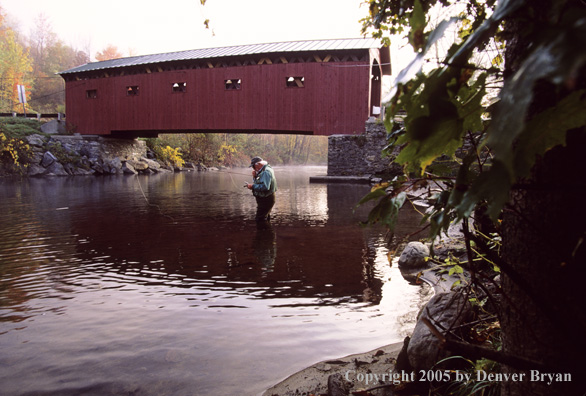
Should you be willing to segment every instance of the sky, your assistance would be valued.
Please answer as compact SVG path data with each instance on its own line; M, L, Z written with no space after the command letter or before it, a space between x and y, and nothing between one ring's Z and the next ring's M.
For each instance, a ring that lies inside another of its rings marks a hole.
M123 54L141 55L213 47L270 42L361 37L359 20L368 14L368 8L360 4L365 0L208 0L203 7L199 0L168 0L164 2L152 0L0 0L0 5L25 35L30 35L39 14L44 13L57 36L68 45L81 50L90 50L92 58L109 44L115 45ZM204 24L205 19L210 19L210 29L205 29Z
M111 44L116 46L124 56L153 54L205 48L288 41L351 38L361 37L361 19L368 15L368 9L363 0L207 0L203 7L200 0L168 0L164 2L151 0L1 0L0 4L12 25L16 24L20 33L30 37L40 14L45 16L57 37L66 44L90 54L91 60L95 62L95 54ZM398 73L413 57L413 53L397 40L392 40L391 57L393 74ZM210 20L208 29L203 25L206 19Z

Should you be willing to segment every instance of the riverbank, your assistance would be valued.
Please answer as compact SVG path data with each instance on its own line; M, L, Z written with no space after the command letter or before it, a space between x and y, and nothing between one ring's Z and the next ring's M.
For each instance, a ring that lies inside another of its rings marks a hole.
M334 388L339 389L337 395L342 395L343 389L355 391L370 389L380 386L386 382L388 375L395 372L396 365L403 343L394 343L363 353L350 355L342 358L326 360L315 364L292 375L286 379L265 391L262 396L287 396L310 395L331 395ZM372 396L385 395L385 388L370 391Z
M178 154L175 160L163 160L156 158L148 148L145 141L105 138L97 136L31 134L24 137L22 141L27 144L19 148L18 159L18 167L11 163L3 167L1 174L6 176L13 175L22 175L32 177L55 176L84 176L88 175L143 174L184 171L207 170L206 166L183 161Z

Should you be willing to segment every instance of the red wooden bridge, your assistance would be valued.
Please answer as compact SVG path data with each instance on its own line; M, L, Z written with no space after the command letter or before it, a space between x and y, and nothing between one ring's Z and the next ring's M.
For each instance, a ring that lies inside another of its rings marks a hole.
M274 43L203 49L133 57L90 63L60 73L66 83L67 124L80 134L112 135L120 137L155 136L161 133L210 132L281 133L322 135L363 133L365 121L381 103L381 76L390 74L390 52L374 39L343 39Z

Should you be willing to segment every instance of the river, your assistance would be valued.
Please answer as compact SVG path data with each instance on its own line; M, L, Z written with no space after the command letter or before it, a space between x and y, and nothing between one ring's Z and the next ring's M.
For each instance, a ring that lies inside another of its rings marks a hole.
M0 180L0 387L2 395L256 395L291 374L318 361L366 351L402 339L412 330L418 309L428 297L427 289L408 284L388 261L389 235L383 229L357 225L366 218L366 208L353 211L354 206L370 186L351 184L309 184L309 175L326 173L324 167L275 167L279 189L270 226L258 226L254 220L255 202L249 191L241 186L250 178L244 169L228 172L188 172L142 176L88 177ZM419 214L406 206L394 239L413 232L418 228Z

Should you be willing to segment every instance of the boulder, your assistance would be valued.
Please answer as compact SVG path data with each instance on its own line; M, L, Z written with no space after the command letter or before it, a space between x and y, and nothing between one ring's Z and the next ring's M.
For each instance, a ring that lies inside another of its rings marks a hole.
M130 165L137 171L143 171L149 168L149 164L146 161L130 159L125 162Z
M139 173L135 170L135 168L128 162L130 161L127 161L123 163L122 168L123 173L128 174L135 175Z
M26 137L29 146L42 148L46 142L46 139L42 136L38 134L34 134Z
M112 159L104 162L104 170L111 174L115 174L122 173L122 163L120 159L121 158L116 157Z
M428 266L427 259L429 257L430 253L429 247L421 242L409 242L403 251L399 259L398 263L400 269L405 270L420 270Z
M77 169L74 165L70 163L67 163L62 165L67 174L70 175L75 175L76 173L76 169Z
M103 166L103 161L100 159L90 159L90 165L91 169L95 171L95 173L99 174L103 174L106 173Z
M66 128L65 122L57 120L52 120L48 122L47 122L42 125L41 126L41 130L43 133L50 134L66 134L67 131Z
M43 157L40 164L45 168L47 168L57 161L57 158L49 151L47 151L43 156Z
M440 342L421 319L426 318L443 334L447 332L443 329L451 329L460 325L470 318L472 311L472 307L465 294L460 292L438 293L430 300L422 310L418 321L408 344L407 353L410 366L416 371L432 369L436 363L450 355L449 351L440 348Z
M93 175L95 172L93 170L89 170L82 167L75 167L73 170L73 174L76 175Z
M40 176L44 175L47 171L47 169L37 164L33 163L29 165L27 172L28 176L34 177L35 176Z
M64 168L62 164L56 161L51 164L51 165L47 167L46 172L47 170L47 175L61 176L65 176L69 175L67 171Z
M430 254L428 246L420 242L409 242L403 251L399 259L398 264L402 276L409 282L417 282L418 274L423 271L430 268L428 261Z
M349 396L349 388L347 383L344 378L344 376L340 373L329 375L328 380L328 396Z
M158 162L147 158L142 157L140 161L146 163L148 168L154 171L156 171L160 170L161 166Z
M31 155L29 158L29 162L32 166L32 164L36 165L40 165L42 161L44 156L44 152L42 149L38 148L37 149L32 151Z

